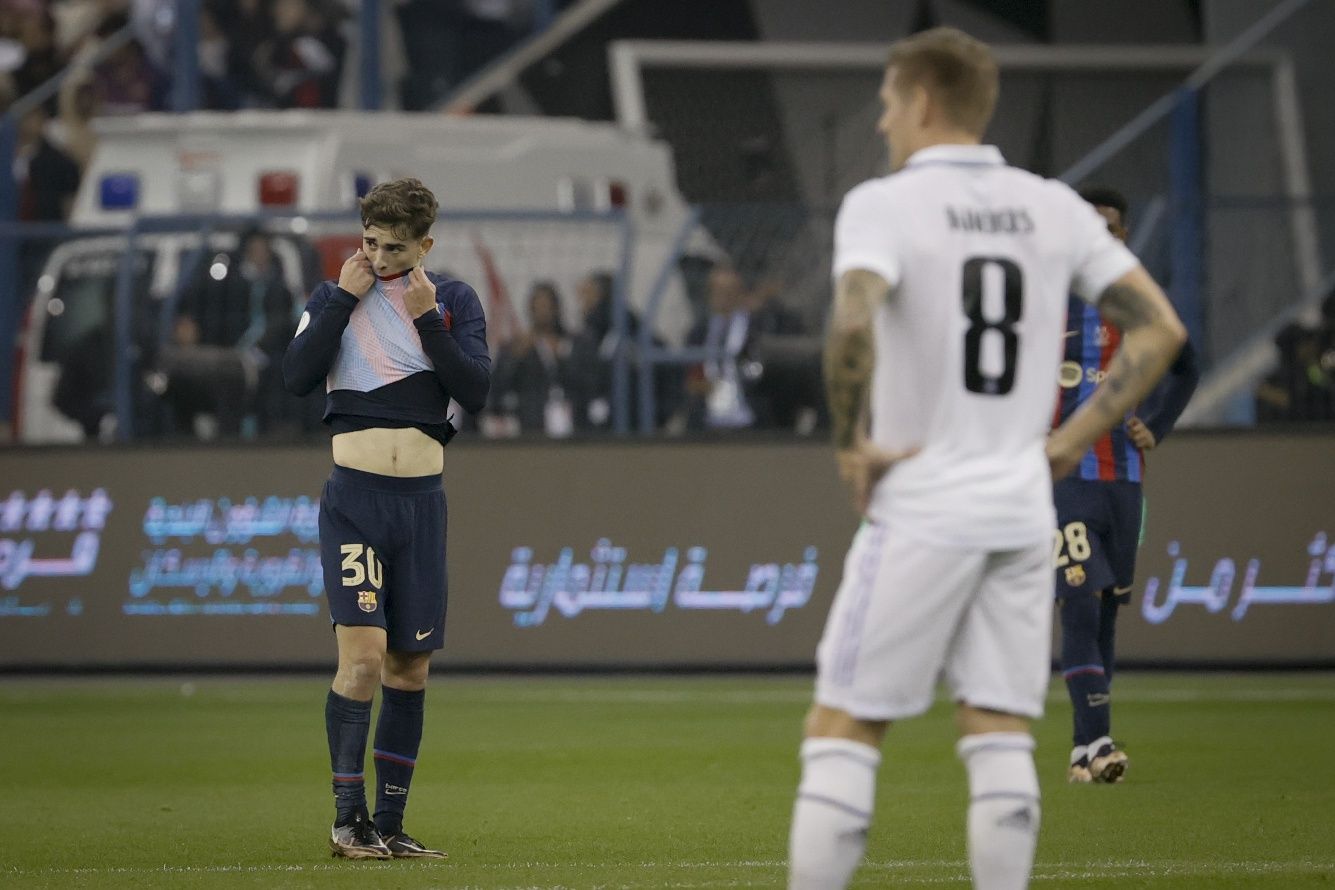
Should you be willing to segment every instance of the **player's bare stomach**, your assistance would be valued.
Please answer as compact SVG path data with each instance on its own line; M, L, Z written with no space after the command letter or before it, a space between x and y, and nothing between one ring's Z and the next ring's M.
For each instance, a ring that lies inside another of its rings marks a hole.
M344 467L387 476L408 477L438 475L443 471L444 449L439 442L415 428L374 428L337 434L332 439L333 462Z

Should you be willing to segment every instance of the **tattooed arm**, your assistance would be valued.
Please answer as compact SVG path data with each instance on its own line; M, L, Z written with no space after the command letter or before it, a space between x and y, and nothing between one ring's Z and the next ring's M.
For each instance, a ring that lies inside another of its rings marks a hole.
M873 321L876 309L889 297L891 287L880 275L864 269L850 269L841 276L836 287L835 303L826 340L824 374L840 477L851 487L855 509L865 514L873 487L895 462L916 453L916 449L898 453L885 452L866 440L867 405L875 359Z
M877 273L855 268L843 274L838 281L833 311L827 335L824 362L825 383L836 448L842 452L854 448L865 434L866 408L875 357L873 323L875 310L888 296L890 287Z
M1102 316L1122 331L1121 344L1109 364L1106 378L1085 403L1049 437L1047 451L1056 479L1069 473L1098 438L1125 418L1163 375L1186 341L1186 331L1167 298L1142 266L1137 266L1111 284L1102 294L1098 307Z

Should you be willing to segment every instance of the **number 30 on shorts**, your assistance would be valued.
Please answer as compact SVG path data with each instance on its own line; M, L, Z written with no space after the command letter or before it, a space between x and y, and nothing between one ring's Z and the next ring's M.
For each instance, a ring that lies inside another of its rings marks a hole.
M1090 558L1092 552L1087 533L1087 528L1084 522L1076 521L1067 524L1064 528L1053 529L1053 556L1054 566L1060 568L1068 565L1073 561L1080 563Z
M342 557L342 584L346 587L360 586L365 581L369 581L370 585L377 588L382 587L383 577L382 566L375 554L373 548L359 544L345 544L340 546Z

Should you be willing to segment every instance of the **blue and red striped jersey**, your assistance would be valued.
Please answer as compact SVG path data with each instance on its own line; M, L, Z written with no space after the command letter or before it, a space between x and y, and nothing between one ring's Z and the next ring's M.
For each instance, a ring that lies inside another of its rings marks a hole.
M1106 375L1106 369L1120 342L1120 331L1103 320L1095 308L1073 294L1069 299L1064 356L1059 375L1059 393L1052 426L1056 427L1066 420L1093 392ZM1084 456L1072 478L1099 481L1122 480L1142 482L1143 461L1142 454L1132 442L1123 424L1119 423L1109 432L1102 436Z

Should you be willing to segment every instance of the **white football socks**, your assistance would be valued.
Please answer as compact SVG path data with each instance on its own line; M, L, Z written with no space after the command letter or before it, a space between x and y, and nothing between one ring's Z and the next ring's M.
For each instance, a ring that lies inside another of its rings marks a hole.
M1029 734L997 732L965 736L957 743L957 752L967 768L970 795L967 825L969 857L975 890L1025 890L1032 867L1040 820L1039 787L1033 759L1034 740Z
M832 738L810 738L801 745L802 774L791 827L789 851L789 890L841 890L847 886L864 852L874 804L876 774L881 758L878 750L861 742Z

